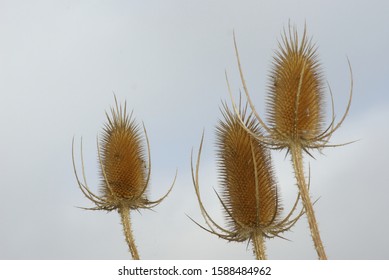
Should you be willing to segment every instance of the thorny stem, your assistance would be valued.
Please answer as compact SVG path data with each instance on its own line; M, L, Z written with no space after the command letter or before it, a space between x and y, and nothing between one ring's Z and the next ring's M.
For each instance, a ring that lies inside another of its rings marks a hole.
M120 215L124 233L126 241L129 247L132 257L135 261L140 259L138 253L133 236L133 234L131 228L130 215L130 211L129 207L122 206L118 208L119 215Z
M303 204L308 221L312 237L316 251L320 260L326 260L327 258L321 239L318 227L313 208L306 182L305 180L303 168L302 151L301 147L297 144L292 144L290 148L291 155L296 178L299 190Z
M262 233L253 233L252 237L252 241L257 261L258 260L267 260L265 251L266 250L265 246L264 237Z

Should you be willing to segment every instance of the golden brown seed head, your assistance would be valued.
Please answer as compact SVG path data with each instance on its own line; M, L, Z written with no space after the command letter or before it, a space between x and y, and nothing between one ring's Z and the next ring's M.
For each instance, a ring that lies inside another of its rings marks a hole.
M124 108L116 106L116 109L111 109L111 116L107 115L108 121L105 126L101 143L101 165L102 187L101 189L106 200L128 200L141 198L145 189L147 182L147 171L145 153L145 149L139 127L132 118L127 115L125 105Z
M289 26L289 34L283 33L282 41L279 45L279 50L274 58L273 67L270 77L268 104L268 111L269 123L275 133L271 136L281 142L297 141L301 143L312 141L322 132L323 116L323 82L319 64L315 52L315 48L308 39L305 30L300 42L298 37L297 30L292 30Z
M220 121L217 127L217 151L219 170L219 177L222 189L222 197L226 207L227 216L233 231L238 232L242 235L248 235L254 231L264 229L274 223L278 217L279 207L275 181L273 175L270 159L270 155L263 145L242 127L236 114L232 112L224 105L224 120ZM256 120L250 115L246 118L244 111L241 115L247 127L254 133L259 134L260 130Z
M107 122L104 129L101 142L98 145L98 159L100 168L101 182L101 195L94 194L90 189L86 181L82 151L82 142L81 147L82 181L78 174L74 154L74 139L72 145L72 155L73 167L77 182L80 189L87 198L94 203L96 207L88 208L83 209L96 210L104 210L111 211L116 209L120 212L125 212L129 209L134 209L145 208L150 209L162 202L168 195L172 189L175 182L176 177L167 193L157 200L153 201L148 200L146 196L147 187L149 182L151 169L150 147L145 127L143 125L144 139L142 135L139 127L132 118L132 115L128 116L126 110L126 102L123 106L119 106L115 97L116 107L111 109L111 116L107 114ZM146 147L147 149L147 159L146 156Z

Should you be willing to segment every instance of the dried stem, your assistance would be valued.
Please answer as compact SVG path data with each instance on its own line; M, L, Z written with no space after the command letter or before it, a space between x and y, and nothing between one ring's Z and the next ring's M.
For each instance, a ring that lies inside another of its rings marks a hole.
M138 253L133 236L132 230L131 229L130 212L130 208L125 206L123 206L118 208L119 215L120 215L124 233L126 241L129 247L129 250L134 260L138 260L140 259Z
M266 254L266 249L264 239L264 235L261 233L254 233L252 237L252 241L254 250L256 257L257 260L265 260L267 259Z
M305 180L303 168L302 148L298 145L292 144L290 148L291 155L296 178L299 190L305 211L308 221L314 245L318 255L319 259L326 260L327 258L321 239L311 200L309 195L309 191Z

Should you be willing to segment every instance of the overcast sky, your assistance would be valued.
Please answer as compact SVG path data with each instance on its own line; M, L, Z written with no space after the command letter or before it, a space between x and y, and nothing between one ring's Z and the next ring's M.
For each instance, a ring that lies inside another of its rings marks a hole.
M354 98L349 116L331 140L333 144L356 140L360 141L347 146L324 150L324 155L315 152L316 161L306 157L305 162L311 166L311 198L321 197L315 208L323 241L330 259L389 259L389 246L387 240L389 233L389 147L386 143L389 136L389 97L388 90L389 68L389 3L385 1L189 1L182 0L159 1L12 1L0 0L0 259L130 259L117 212L87 211L76 208L93 206L78 189L72 169L71 146L73 135L78 149L82 136L87 177L90 187L97 192L99 180L97 160L96 137L102 130L105 120L105 112L114 104L113 91L121 103L125 100L139 122L143 121L148 131L152 156L152 171L149 195L153 200L165 193L178 169L177 183L169 197L152 211L132 212L133 228L141 259L254 259L251 248L245 243L229 243L205 232L188 219L186 214L203 224L190 176L190 152L199 146L202 130L206 130L200 175L200 185L205 205L214 218L223 225L223 212L211 187L218 188L215 155L215 125L221 116L219 109L222 100L229 99L223 71L228 71L233 91L237 96L241 87L233 48L232 31L235 30L248 87L259 112L263 115L268 74L280 34L289 21L302 31L305 23L309 34L316 43L325 76L332 88L338 120L346 107L350 83L347 58L351 61L354 77ZM307 222L304 216L292 230L284 235L289 241L278 239L267 241L268 259L316 259ZM288 157L282 152L272 152L273 160L284 207L291 204L297 192Z

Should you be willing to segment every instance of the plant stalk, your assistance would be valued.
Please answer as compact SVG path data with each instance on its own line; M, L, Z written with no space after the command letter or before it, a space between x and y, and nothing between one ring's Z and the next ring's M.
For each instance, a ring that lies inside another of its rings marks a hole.
M267 259L265 251L266 250L265 247L264 238L262 233L253 233L252 237L252 241L257 261L258 260L265 260Z
M130 211L129 207L126 207L122 206L118 208L119 215L120 215L124 233L127 244L128 244L129 250L134 260L138 260L140 259L138 253L133 236L132 229L131 231Z
M292 145L290 148L291 155L297 183L303 204L308 221L314 245L320 260L326 260L327 258L322 241L320 235L312 204L310 197L308 188L305 180L303 168L302 150L301 146L297 145Z

